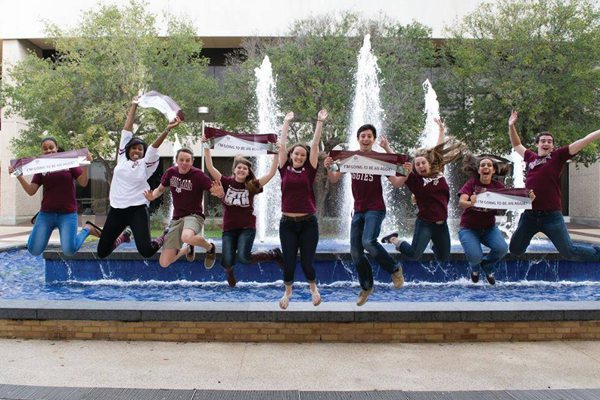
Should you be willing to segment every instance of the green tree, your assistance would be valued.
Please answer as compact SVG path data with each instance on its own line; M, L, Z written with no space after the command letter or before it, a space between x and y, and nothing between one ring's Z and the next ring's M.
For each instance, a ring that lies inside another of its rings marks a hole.
M30 155L39 153L39 140L42 132L46 130L56 137L63 146L71 148L88 147L96 157L112 160L115 155L115 149L131 98L143 90L157 90L170 96L181 106L186 116L186 123L179 129L191 134L197 134L200 129L194 129L193 122L199 120L195 109L199 105L213 105L215 84L206 74L207 60L199 55L203 44L196 39L194 29L188 21L168 17L166 37L160 37L155 16L145 11L146 4L137 0L131 0L124 6L102 5L96 10L85 12L76 27L67 31L49 23L46 28L56 52L55 57L43 59L32 53L8 71L12 84L4 84L1 94L7 104L7 112L21 115L29 124L13 143L17 155ZM148 142L166 123L164 117L153 110L141 110L140 125L137 135L147 135Z
M468 142L472 150L506 153L511 149L507 133L507 119L512 108L520 111L518 129L526 146L532 146L536 132L549 130L555 134L557 144L567 144L600 127L600 113L597 106L600 99L600 14L597 5L587 0L501 0L491 4L484 4L451 30L453 37L444 48L448 71L436 84L443 105L448 107L449 115L447 121L452 133ZM580 161L591 162L599 151L597 145L593 145L580 157Z

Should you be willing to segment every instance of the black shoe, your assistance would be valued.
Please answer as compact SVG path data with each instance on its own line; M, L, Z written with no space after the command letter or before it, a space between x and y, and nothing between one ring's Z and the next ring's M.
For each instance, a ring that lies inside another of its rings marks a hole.
M211 249L208 251L206 253L204 264L205 269L211 269L214 265L216 261L216 248L214 244L215 243L211 243Z
M478 283L479 281L479 272L471 272L470 278L471 276L471 281L474 283Z
M399 234L396 232L394 232L385 236L381 239L381 243L391 243L390 240L392 238L398 238Z
M486 275L486 278L489 284L491 285L495 285L496 281L494 275L492 274L488 274L490 275Z

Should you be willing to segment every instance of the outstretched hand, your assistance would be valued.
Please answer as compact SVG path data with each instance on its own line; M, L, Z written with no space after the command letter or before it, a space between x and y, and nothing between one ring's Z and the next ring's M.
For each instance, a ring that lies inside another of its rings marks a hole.
M323 109L318 112L318 121L324 122L328 116L328 113L326 109Z
M284 122L289 122L293 120L294 118L294 114L293 112L288 112L285 116L284 118Z
M518 112L514 110L513 110L509 118L508 123L509 127L514 126L518 119Z
M213 196L220 198L224 198L224 190L220 180L216 180L211 183L210 193Z
M445 128L445 123L443 121L440 117L436 117L432 120L441 128Z

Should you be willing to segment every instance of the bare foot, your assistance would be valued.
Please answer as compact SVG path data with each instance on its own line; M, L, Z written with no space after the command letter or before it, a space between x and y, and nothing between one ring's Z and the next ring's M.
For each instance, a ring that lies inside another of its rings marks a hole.
M288 296L286 295L285 295L280 299L279 304L280 308L284 310L288 308L290 300Z
M312 297L312 303L315 307L316 306L320 305L322 300L321 299L320 292L319 294L318 290L314 290L316 291L312 291L311 295Z

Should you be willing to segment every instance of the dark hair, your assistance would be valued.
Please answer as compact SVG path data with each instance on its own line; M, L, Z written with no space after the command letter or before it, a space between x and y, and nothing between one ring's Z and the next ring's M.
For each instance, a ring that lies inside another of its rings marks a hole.
M430 165L430 176L436 175L442 171L445 165L455 160L461 156L463 151L467 147L461 142L450 139L430 149L424 148L418 149L415 153L413 160L419 157L425 157L428 161Z
M179 154L183 152L189 154L192 158L193 160L194 156L192 150L188 148L181 148L176 152L175 159L177 159L179 155Z
M470 176L478 178L479 176L479 166L482 160L487 159L491 160L495 171L494 176L502 177L508 174L511 170L512 162L504 158L497 156L486 154L475 156L471 154L467 154L463 160L463 172Z
M542 136L548 136L552 137L554 143L554 136L549 131L545 131L543 132L537 133L535 137L535 143L537 144Z
M291 163L291 155L294 150L296 147L300 147L304 149L307 153L307 158L306 160L308 161L310 157L310 148L308 145L300 143L295 143L297 144L292 145L287 152L287 160L290 161L290 165Z
M365 124L358 128L357 133L357 138L359 137L361 132L368 130L371 130L375 139L377 136L377 131L375 127L371 124Z
M129 151L131 147L135 145L140 144L143 146L145 156L147 149L147 145L141 138L137 137L132 137L125 147L125 155L128 161L129 159L130 161Z
M42 144L47 141L52 141L58 149L58 144L56 139L55 138L51 136L48 136L41 139L40 145L44 145Z
M238 164L242 164L248 167L248 175L245 180L245 186L248 191L252 195L259 193L260 189L260 184L253 171L251 162L247 159L241 156L236 156L233 162L232 171L234 171Z

